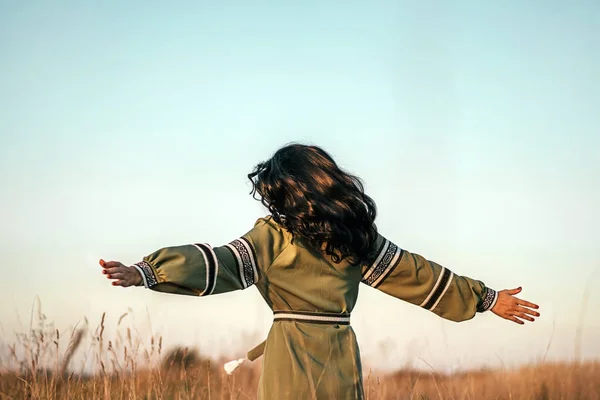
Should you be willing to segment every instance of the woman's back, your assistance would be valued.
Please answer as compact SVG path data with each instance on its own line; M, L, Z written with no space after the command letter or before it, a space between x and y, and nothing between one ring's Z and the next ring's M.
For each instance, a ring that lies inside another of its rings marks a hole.
M274 322L268 336L264 350L263 372L259 392L259 398L272 399L358 399L363 397L362 379L359 353L355 335L350 325L350 314L356 303L361 276L361 269L347 261L336 263L322 253L315 250L302 239L292 240L292 236L270 218L257 221L257 242L271 241L282 245L276 250L272 264L259 272L261 276L255 285L274 313ZM270 239L279 236L280 240Z
M256 285L269 306L275 311L289 310L340 314L351 312L355 304L361 277L361 269L347 261L336 263L322 253L315 250L301 238L293 240L291 235L271 218L267 217L258 221L257 226L264 225L263 235L272 236L281 236L281 248L274 250L278 253L271 265L261 272L262 276ZM263 237L256 240L265 240Z

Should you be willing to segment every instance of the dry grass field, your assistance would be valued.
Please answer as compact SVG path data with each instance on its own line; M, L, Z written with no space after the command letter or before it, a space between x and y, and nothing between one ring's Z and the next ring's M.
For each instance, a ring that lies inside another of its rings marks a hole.
M121 326L114 338L105 338L104 315L97 329L77 328L66 338L40 315L38 325L27 334L19 335L17 341L8 346L8 354L3 354L0 365L0 399L250 399L254 399L259 377L260 364L244 365L231 376L226 375L222 368L223 360L210 360L202 358L196 351L179 348L164 351L161 337L152 337L147 344L136 340L131 328ZM401 370L388 375L365 370L365 389L368 399L583 399L600 399L600 362L580 364L544 364L528 366L515 370L483 370L447 375L411 370ZM88 365L88 370L78 368L74 359L83 354L82 364ZM96 372L88 372L90 364Z

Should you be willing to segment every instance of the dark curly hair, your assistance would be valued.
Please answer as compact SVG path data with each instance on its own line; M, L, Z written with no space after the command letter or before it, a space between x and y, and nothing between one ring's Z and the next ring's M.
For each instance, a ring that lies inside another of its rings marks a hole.
M377 229L374 223L376 216L376 204L366 193L360 179L341 170L330 155L319 147L296 144L291 144L280 149L267 161L258 164L248 176L253 186L251 194L267 208L276 222L286 228L295 237L299 236L307 240L310 245L330 256L334 262L338 263L345 259L354 264L362 264L371 262L373 255L373 244L377 237Z

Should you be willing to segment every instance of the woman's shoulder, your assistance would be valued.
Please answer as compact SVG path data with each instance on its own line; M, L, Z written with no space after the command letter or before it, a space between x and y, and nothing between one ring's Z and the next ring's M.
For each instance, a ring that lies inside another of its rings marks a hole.
M292 235L287 231L287 229L275 221L271 214L257 219L254 225L254 228L268 230L283 236L288 236Z
M273 219L271 215L266 215L268 216L261 217L257 219L254 225L254 227L258 227L262 225L267 225L275 227L277 226L277 224Z
M256 248L269 249L267 253L279 254L292 243L292 239L291 235L284 227L280 225L270 216L266 216L257 219L251 231L247 233L244 237L247 240Z

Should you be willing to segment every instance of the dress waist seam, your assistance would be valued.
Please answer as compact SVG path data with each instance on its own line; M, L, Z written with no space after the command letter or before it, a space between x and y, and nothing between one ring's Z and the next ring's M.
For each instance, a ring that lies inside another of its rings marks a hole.
M274 322L281 321L293 321L313 323L324 324L329 324L350 325L350 313L343 313L339 314L333 313L308 312L304 311L283 311L279 310L274 312Z

